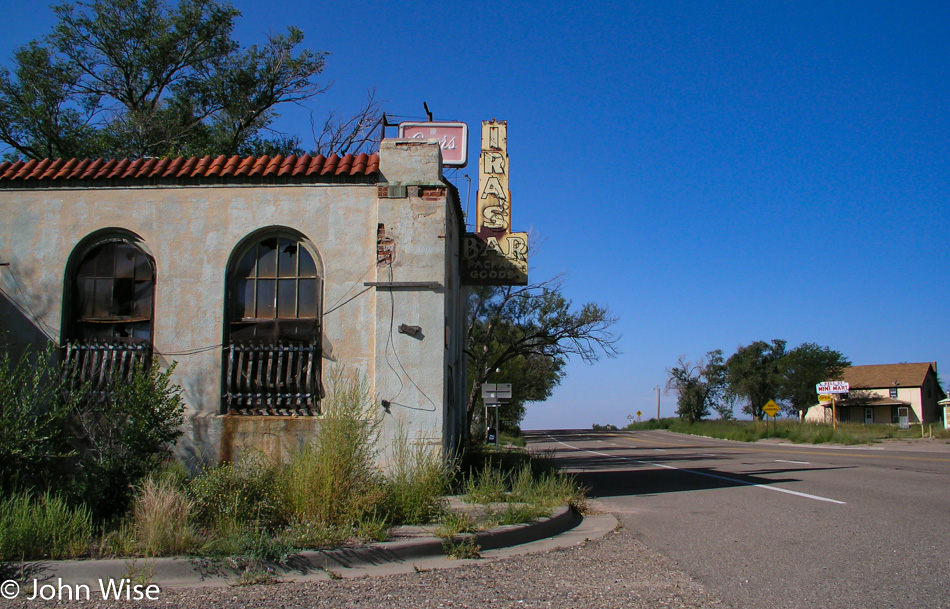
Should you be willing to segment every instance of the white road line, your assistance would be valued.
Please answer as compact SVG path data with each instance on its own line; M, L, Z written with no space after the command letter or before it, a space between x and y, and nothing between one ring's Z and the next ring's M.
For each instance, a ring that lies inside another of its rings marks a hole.
M796 464L803 464L810 465L810 462L787 460L776 459L775 462L783 463Z
M754 483L711 473L676 467L674 466L603 453L574 446L561 441L549 435L548 437L555 442L571 449L609 458L617 459L672 470L685 472L742 485L754 487L772 491L784 493L809 499L841 505L846 505L846 502L824 497L758 483Z

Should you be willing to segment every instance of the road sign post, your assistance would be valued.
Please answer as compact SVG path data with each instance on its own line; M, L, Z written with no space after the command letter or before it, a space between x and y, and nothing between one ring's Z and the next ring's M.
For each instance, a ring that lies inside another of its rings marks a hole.
M779 412L779 408L777 404L771 399L763 406L763 410L766 415L772 417L774 421L775 415ZM767 438L769 438L768 418L766 420L767 434Z
M501 405L509 402L512 396L512 385L509 383L484 383L481 389L483 401L485 408L486 439L488 443L494 443L497 447L500 434L500 422L499 409ZM490 427L488 409L490 405L495 408L495 428ZM493 437L491 431L495 431Z

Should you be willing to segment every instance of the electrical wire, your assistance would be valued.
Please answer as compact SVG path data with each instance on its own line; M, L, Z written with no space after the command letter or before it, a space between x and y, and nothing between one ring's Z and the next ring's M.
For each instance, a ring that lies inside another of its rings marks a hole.
M363 274L361 277L357 279L329 309L322 315L325 315L338 309L355 298L355 296L346 300L346 302L342 302L353 288L363 280L370 272L376 268L377 264L374 262ZM367 289L358 293L357 296L369 290Z
M373 286L368 286L347 300L323 313L324 317L329 314L341 308L350 302L373 288Z
M400 390L393 399L388 400L390 404L400 406L408 409L429 412L436 412L439 408L434 402L414 380L402 364L397 351L394 339L394 319L395 313L394 294L392 289L390 289L391 310L389 334L387 338L387 343L385 351L385 356L387 364L397 377L400 383ZM389 347L392 346L392 350L395 357L396 361L403 373L409 381L424 398L432 405L432 409L410 406L395 401L403 391L404 385L401 375L395 369L392 365L389 359ZM394 282L394 275L391 261L388 265L390 283Z

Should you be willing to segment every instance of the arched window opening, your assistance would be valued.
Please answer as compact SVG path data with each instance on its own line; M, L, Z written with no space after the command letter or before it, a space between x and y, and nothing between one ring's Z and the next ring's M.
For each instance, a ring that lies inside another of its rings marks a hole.
M114 375L119 374L129 379L137 362L147 367L150 363L152 350L153 308L155 268L153 259L131 240L122 236L94 240L89 246L76 248L67 273L67 316L63 335L67 370L80 381L90 383L94 391L103 391Z
M266 236L244 247L229 274L227 346L225 377L225 407L230 414L319 415L319 401L322 397L321 368L321 304L322 280L315 256L302 239L288 234Z

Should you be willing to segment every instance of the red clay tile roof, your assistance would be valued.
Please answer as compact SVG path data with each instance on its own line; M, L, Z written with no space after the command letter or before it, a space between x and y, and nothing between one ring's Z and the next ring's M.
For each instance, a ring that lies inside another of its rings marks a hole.
M848 381L851 387L856 389L887 388L895 385L902 387L922 387L928 373L933 366L928 361L924 363L910 363L879 365L873 365L853 366L845 369L842 374L843 380Z
M0 163L0 182L51 180L147 179L219 177L338 176L362 176L376 174L379 169L378 153L369 154L361 153L356 155L348 154L342 157L334 154L328 157L306 155L247 157L234 156L175 158L153 158L109 160L99 159L46 159Z

